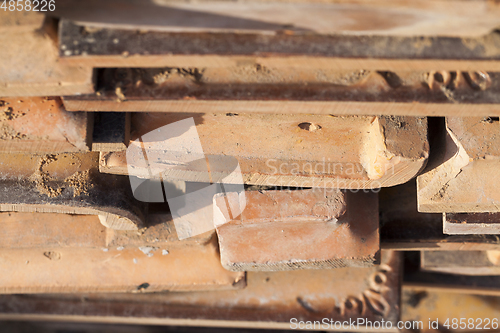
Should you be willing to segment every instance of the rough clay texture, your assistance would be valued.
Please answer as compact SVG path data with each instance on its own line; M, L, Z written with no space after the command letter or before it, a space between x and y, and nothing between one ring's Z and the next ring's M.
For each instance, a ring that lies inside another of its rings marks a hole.
M38 212L54 212L72 214L84 214L99 215L102 224L107 227L122 230L136 230L142 227L145 221L145 205L135 200L132 194L128 177L99 174L98 169L98 153L66 153L64 154L32 155L28 154L0 154L1 167L0 174L1 179L0 186L0 211Z
M98 71L96 93L87 95L68 96L64 98L64 104L69 111L106 111L175 112L209 113L214 111L235 113L244 112L277 114L282 113L293 114L302 113L323 114L437 116L470 116L472 106L476 115L499 115L496 106L500 101L500 74L496 72L444 70L419 71L339 70L335 67L308 68L303 66L275 68L257 64L244 64L232 67L140 68L106 68Z
M362 116L280 115L225 113L227 114L192 114L203 150L209 162L212 179L218 179L224 172L225 161L229 155L237 159L244 184L286 186L342 188L374 188L390 186L406 182L417 174L426 163L428 154L426 119L401 117L396 119ZM163 163L170 158L161 149L161 141L149 142L142 142L150 157L154 155L160 158L144 161L144 154L119 152L101 154L100 169L103 173L128 174L129 170L133 170L134 175L143 178L154 178L159 175L176 180L195 181L208 178L205 161L189 160L189 154L182 155L185 160L182 164L172 161L172 167ZM159 131L161 127L186 118L186 114L136 113L132 118L131 145L137 145L133 141L152 131Z
M270 271L306 268L327 268L353 266L364 267L378 263L379 245L378 218L378 202L377 195L373 193L354 193L325 189L308 190L248 191L241 193L234 192L216 195L214 199L214 220L219 240L222 264L225 268L235 271ZM242 211L241 215L233 216L234 211Z
M59 98L26 97L14 98L0 98L0 152L15 153L19 152L40 153L54 153L84 151L90 151L91 128L89 114L82 112L66 112Z
M58 161L58 155L46 155L39 158L38 167L29 179L35 183L35 186L39 193L44 194L50 197L55 197L61 195L65 185L72 188L73 192L73 197L84 195L89 196L89 188L93 187L92 181L90 177L90 170L77 171L66 177L63 181L64 186L60 184L60 179L53 178L48 171L46 171L51 163ZM63 159L70 159L69 163L82 165L77 155L63 155Z
M417 178L419 212L474 213L500 212L500 193L498 189L500 185L500 124L497 117L469 117L467 118L446 118L446 132L443 141L435 149L442 152L440 156L436 156L431 168Z

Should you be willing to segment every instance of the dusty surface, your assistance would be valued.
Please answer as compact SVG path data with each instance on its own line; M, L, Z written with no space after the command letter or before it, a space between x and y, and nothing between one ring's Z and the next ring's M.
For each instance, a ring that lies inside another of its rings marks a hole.
M66 112L59 98L33 97L19 97L17 98L0 98L0 152L10 152L53 153L79 151L89 151L89 146L91 129L89 127L89 118L87 114L82 112Z
M0 159L0 187L4 189L0 193L0 211L39 212L53 212L71 214L99 215L101 223L106 227L121 230L137 230L143 227L145 220L145 205L135 200L131 191L129 179L125 177L110 175L103 175L98 172L98 153L77 153L71 154L32 155L28 154L1 154Z
M49 182L54 179L42 170L43 166L48 163L52 161L56 160L55 155L48 155L39 159L39 166L35 173L29 179L34 182L35 186L39 193L44 194L50 197L54 197L58 196L62 193L63 187L58 187L50 186Z
M23 111L15 111L8 101L0 100L0 139L26 139L27 135L16 131L10 126L9 121L13 120L26 115Z
M342 70L335 68L322 68L314 69L303 67L268 67L258 64L244 64L232 67L144 68L113 68L100 70L96 95L67 97L67 100L89 99L106 100L115 96L120 102L149 99L164 100L188 99L201 100L246 100L265 99L353 101L359 99L365 101L419 102L424 103L473 103L494 101L500 85L497 72L471 71L402 71L398 72L361 70Z
M98 154L94 153L74 153L52 154L16 154L4 153L0 155L0 177L3 179L17 179L26 178L37 173L43 173L55 180L61 181L77 172L81 171L90 170L96 167Z
M77 155L46 155L39 158L38 164L36 170L29 179L35 183L35 186L39 193L44 194L50 197L57 197L61 194L65 186L71 187L73 191L73 198L82 195L89 195L89 189L93 187L92 181L90 177L90 170L76 171L64 178L63 183L60 182L61 179L56 178L50 174L50 164L58 161L58 159L62 158L64 163L69 163L68 170L72 168L77 168L81 166L81 162Z
M248 66L260 66L264 68L306 68L314 70L329 68L348 70L378 70L401 71L416 70L433 71L437 69L451 71L489 70L500 71L499 63L493 60L500 58L499 36L492 28L472 37L457 32L470 28L471 12L465 12L464 17L468 23L459 22L460 28L452 29L450 20L445 23L445 31L456 33L455 37L441 37L434 27L426 33L422 32L402 38L393 30L384 34L379 31L360 31L351 35L339 33L327 34L303 33L298 30L281 29L273 33L242 33L231 31L216 33L178 31L163 32L132 29L120 29L115 25L103 26L96 28L88 24L64 19L60 21L60 55L64 63L98 68L109 67L143 67L146 62L148 67L209 68ZM457 6L473 6L472 12L491 2L473 2L456 1ZM440 1L440 6L445 5L433 18L438 18L449 11L450 1ZM436 4L437 2L417 1L421 4ZM491 6L492 11L499 11L498 6ZM212 23L221 19L211 16ZM392 16L385 13L384 22ZM331 27L332 19L330 15L327 22ZM169 8L168 15L172 14L175 9ZM499 25L496 15L493 20ZM240 2L230 5L240 6ZM300 13L301 18L308 16Z
M500 76L498 72L473 71L411 71L407 69L399 71L340 70L335 67L310 68L303 66L275 67L246 63L231 67L141 68L116 68L99 70L96 94L64 97L64 105L71 111L162 111L204 113L218 112L243 113L266 113L277 114L292 113L377 115L458 116L470 116L472 107L474 115L498 115L496 105L500 103Z
M413 130L416 128L420 129L427 128L427 119L423 117L411 117L389 116L380 118L380 125L384 134L386 149L396 155L402 156L406 158L414 159L423 158L427 159L429 155L429 147L427 131Z
M69 186L73 188L74 194L74 196L87 195L89 194L89 188L93 186L90 180L90 171L87 170L82 172L77 172L71 176L65 179L65 182L69 184Z
M193 90L198 89L200 85L213 84L282 84L325 83L343 86L352 86L358 84L361 88L369 75L376 75L372 71L363 70L351 71L347 70L327 69L328 68L314 70L297 68L270 68L256 64L249 64L232 67L210 68L177 68L173 67L155 68L116 68L104 69L100 71L100 82L99 94L115 91L119 88L129 96L136 98L141 95L153 97L160 97L162 93L178 86ZM415 80L406 84L415 86ZM424 73L418 73L423 79Z

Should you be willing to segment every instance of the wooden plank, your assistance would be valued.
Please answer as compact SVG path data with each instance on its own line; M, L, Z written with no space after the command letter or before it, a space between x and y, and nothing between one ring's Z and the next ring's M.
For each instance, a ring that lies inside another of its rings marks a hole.
M107 227L123 230L137 230L143 226L145 218L145 205L135 200L131 191L129 179L124 177L100 174L97 169L98 157L97 153L32 155L24 154L4 154L0 157L1 165L0 200L0 211L41 212L93 215L99 215L102 224Z
M337 190L314 189L293 191L280 190L274 191L270 190L221 193L214 197L214 221L219 241L222 265L227 269L233 271L275 271L311 268L316 269L348 267L368 267L379 263L378 198L375 193L354 193ZM240 196L244 196L244 207L240 207L241 214L236 216L228 208L241 203Z
M64 108L59 98L25 97L20 98L0 98L0 153L61 153L68 152L89 151L92 138L92 116L84 112L68 113Z
M352 320L356 322L358 318L372 321L389 320L395 324L399 317L401 258L398 253L384 252L382 256L382 265L369 268L343 268L318 271L314 270L303 270L288 272L250 272L247 276L247 288L237 290L182 293L124 294L87 294L39 296L27 295L8 295L0 298L0 318L61 318L83 319L87 321L111 321L118 322L202 326L234 326L259 327L290 328L290 319L295 318L302 321L330 318L334 321ZM359 331L367 331L361 322Z
M464 213L443 213L443 232L452 235L461 234L459 235L468 234L500 234L500 213L472 213L468 214Z
M500 193L498 189L500 185L499 159L500 155L500 123L497 117L471 117L467 118L446 118L446 135L443 141L435 149L438 153L427 171L417 177L418 195L418 209L422 212L471 213L500 212ZM488 233L485 229L483 233Z
M492 116L500 114L497 106L500 102L500 73L442 71L420 72L386 72L362 70L349 71L345 70L298 68L270 68L250 64L227 68L113 68L100 70L95 94L64 97L65 108L70 111L129 111L206 113L217 112L230 112L291 113L378 115L449 116Z
M421 269L425 271L438 272L453 274L469 275L473 276L492 275L500 275L499 255L500 251L464 251L460 252L450 251L421 251Z
M443 232L442 214L436 213L420 213L417 209L417 197L415 179L404 184L393 187L382 188L379 194L381 248L402 251L475 251L500 250L500 240L496 235L448 235Z
M183 291L242 288L245 284L244 273L230 272L221 267L216 240L203 245L174 247L169 245L167 253L158 247L133 247L115 249L101 248L85 248L71 247L62 248L46 246L40 249L3 249L0 268L10 274L3 274L0 278L0 293L23 293L132 292L139 293L171 290Z
M126 149L130 139L130 114L122 113L114 113L109 112L105 113L99 113L95 115L92 145L92 151L103 151L107 152L112 151L120 151Z
M345 117L305 115L209 114L198 115L187 114L136 113L132 117L132 139L137 140L155 129L155 142L143 142L145 147L138 146L138 141L131 141L128 151L100 155L100 172L119 174L128 174L130 169L133 175L142 178L159 179L160 175L164 179L208 182L209 177L205 164L187 160L191 155L182 154L177 157L170 156L176 152L165 151L171 131L166 126L162 132L161 127L193 116L200 142L209 161L212 180L227 177L227 156L236 158L245 184L304 187L351 188L378 188L406 182L417 174L425 163L428 151L426 118L404 117ZM177 159L172 167L164 162L178 158L185 159L180 165ZM146 149L150 160L145 162L142 149ZM180 146L174 146L175 150L183 151ZM238 178L225 182L242 181Z
M99 67L163 67L186 68L233 67L244 65L258 65L269 68L286 67L310 69L329 68L341 70L430 71L440 70L449 71L500 71L500 49L497 42L497 34L493 33L478 37L465 38L453 37L415 37L324 35L288 33L267 34L159 32L147 32L139 33L135 30L104 28L96 28L61 19L59 31L59 52L62 62L78 66Z
M51 21L47 21L43 28L36 31L32 30L32 21L28 20L28 29L11 29L7 32L0 34L0 44L4 46L0 56L0 97L15 96L56 96L89 93L93 92L92 68L78 65L74 66L61 63L58 58L55 32L56 28ZM2 15L0 25L11 26L10 20L5 21L5 15Z
M497 28L500 23L498 16L500 9L497 4L484 1L417 1L413 2L381 0L367 2L347 1L272 1L241 1L237 2L215 1L202 1L195 3L177 1L146 3L137 0L101 2L94 0L86 2L85 6L77 1L66 1L58 5L54 14L60 17L82 23L93 28L115 28L146 31L208 32L231 32L272 34L277 32L327 34L417 36L481 36Z

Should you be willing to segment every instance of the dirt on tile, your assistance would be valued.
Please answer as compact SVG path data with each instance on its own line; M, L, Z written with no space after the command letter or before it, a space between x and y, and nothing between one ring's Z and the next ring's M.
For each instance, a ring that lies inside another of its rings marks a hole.
M44 194L50 197L56 197L60 195L66 187L71 187L73 190L73 198L82 195L89 195L89 189L93 187L90 177L90 171L88 170L76 172L67 177L62 181L51 176L44 168L51 163L56 162L58 159L57 155L46 155L40 158L36 170L29 179L34 183L36 188L39 193Z
M9 103L3 100L0 100L0 139L8 140L11 139L26 139L27 137L26 135L19 132L14 129L8 122L9 121L19 118L26 114L23 112L16 112L13 107L9 106Z

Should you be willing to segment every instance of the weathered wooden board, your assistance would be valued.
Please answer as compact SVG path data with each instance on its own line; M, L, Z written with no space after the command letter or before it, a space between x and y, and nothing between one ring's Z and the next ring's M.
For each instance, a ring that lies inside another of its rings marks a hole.
M454 235L459 234L463 235L478 234L500 234L500 213L443 213L443 232L447 234Z
M164 67L185 68L232 67L254 65L271 68L288 67L309 69L330 68L342 70L436 71L472 71L477 70L500 71L500 47L498 33L493 33L478 37L420 37L326 35L291 33L260 34L254 33L154 32L136 30L105 28L97 28L62 19L60 23L59 34L59 52L62 62L78 66L101 67Z
M434 149L439 152L431 162L431 166L417 178L418 196L418 211L424 212L468 213L500 212L500 123L497 117L471 117L467 118L446 118L446 136L443 143Z
M500 251L463 251L459 252L453 251L421 251L421 270L428 271L475 276L488 275L500 275Z
M354 193L337 190L314 189L293 191L281 190L269 190L222 193L214 196L214 220L219 242L222 263L225 268L232 271L277 271L310 268L317 269L347 267L368 267L379 263L378 198L375 193ZM239 204L242 199L244 203L240 215L236 216L227 208Z
M99 174L97 169L98 153L76 153L68 154L30 155L24 154L1 154L0 159L1 176L0 187L0 211L41 212L93 215L99 215L102 224L110 228L125 230L136 230L144 226L145 214L145 205L135 200L132 193L128 177Z
M420 72L386 72L362 70L347 71L324 68L313 70L309 68L269 68L251 64L228 68L119 68L101 69L98 73L98 83L94 94L64 97L65 108L70 111L122 111L183 112L203 113L220 112L300 113L327 114L441 116L490 116L499 115L500 93L500 73L442 71Z
M58 57L55 27L50 20L39 29L34 31L34 25L38 22L38 17L31 19L32 15L27 15L26 23L28 27L22 28L24 19L21 14L14 14L10 11L5 13L1 9L0 24L0 44L2 48L0 55L0 97L15 96L56 96L89 93L93 92L92 67L87 67L67 65L60 62ZM13 15L11 19L8 15Z
M106 112L94 115L94 124L92 144L92 151L103 151L107 152L112 151L120 151L126 149L130 139L130 114L126 113L118 113Z
M226 182L242 181L246 184L303 187L352 188L378 188L406 182L417 174L424 166L428 157L427 124L426 118L398 117L345 117L310 115L289 115L223 114L137 113L132 116L132 140L138 139L151 132L155 138L152 142L143 142L139 148L138 141L131 141L130 145L139 149L101 154L100 172L119 174L130 174L141 178L156 179L166 179L208 182L209 175L213 181L227 176L227 158L236 158L243 178L227 179ZM193 117L201 145L210 165L210 171L208 175L205 160L187 162L190 155L181 152L188 148L176 147L182 160L175 160L167 150L173 127L165 126ZM142 149L146 150L150 160L146 161Z
M85 112L66 112L59 98L28 97L0 99L0 153L61 153L68 152L89 151L92 138L92 115Z
M55 317L62 318L83 319L87 321L140 323L200 326L229 326L290 328L290 319L295 317L299 321L320 321L324 318L330 318L334 321L352 320L356 323L358 318L372 321L392 321L393 330L399 317L401 266L400 254L388 251L382 253L382 265L369 268L344 268L324 270L304 270L288 272L249 272L247 276L247 287L239 290L197 292L183 293L155 293L146 295L134 294L87 294L38 296L30 295L7 295L0 298L0 318L29 318L33 316L46 318ZM364 325L360 322L360 329L364 330Z
M91 0L84 3L77 1L64 1L56 6L56 10L52 15L79 22L93 28L116 28L145 31L208 32L228 32L273 34L277 32L319 34L421 36L480 36L488 33L500 25L498 4L485 1L402 1L380 0L367 2L351 1L242 1L235 2L219 1L199 1L195 3L179 1L168 1L144 2L139 0L117 1L105 1Z
M443 232L442 214L438 213L420 213L417 209L417 197L415 179L404 184L393 187L386 188L382 188L379 194L381 248L402 251L435 251L439 250L452 251L473 251L500 250L500 239L494 235L448 235Z

